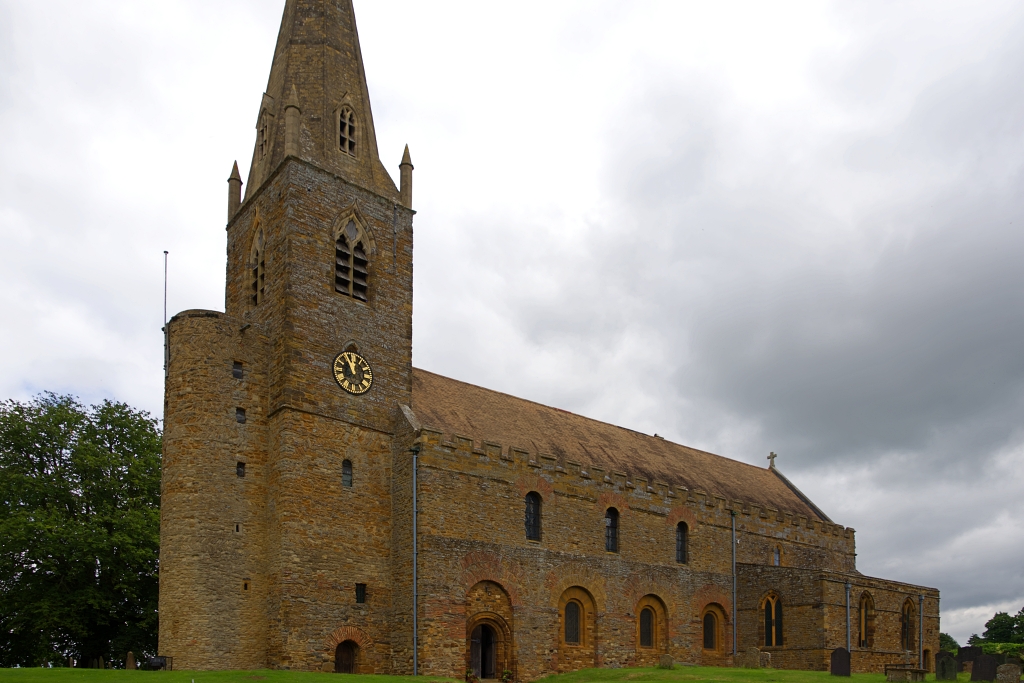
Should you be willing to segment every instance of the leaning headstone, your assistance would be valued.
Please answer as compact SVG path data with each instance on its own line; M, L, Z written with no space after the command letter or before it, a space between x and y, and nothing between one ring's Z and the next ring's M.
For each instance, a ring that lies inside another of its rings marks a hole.
M135 658L133 652L129 651L126 658L126 670L134 670L137 668Z
M674 660L671 655L666 655L661 656L659 660L658 668L662 669L666 669L670 670L674 668Z
M989 655L982 654L975 659L971 672L971 681L995 681L996 670L999 665L996 659Z
M936 662L936 680L943 681L945 680L952 681L957 681L957 661L951 656L938 658Z
M1019 683L1021 676L1021 666L1017 664L1008 663L997 666L996 673L996 681L999 683Z
M761 668L771 668L771 652L760 652L760 664Z
M851 674L851 667L850 652L844 648L840 647L832 651L831 655L830 668L831 675L836 676L842 676L849 677Z

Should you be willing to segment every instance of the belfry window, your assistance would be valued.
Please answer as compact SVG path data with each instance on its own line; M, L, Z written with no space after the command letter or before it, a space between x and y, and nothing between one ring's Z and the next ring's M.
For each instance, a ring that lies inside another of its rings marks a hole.
M688 563L688 525L684 522L678 522L676 529L676 559L677 563L684 564Z
M581 642L581 607L579 603L575 601L570 601L565 606L564 629L564 639L566 644L573 645L579 645Z
M764 607L764 631L765 635L764 642L765 646L780 646L783 644L782 623L782 607L781 600L776 596L770 596L765 600Z
M346 106L341 109L338 120L339 146L340 150L344 153L354 157L356 156L356 122L354 113L352 109Z
M336 253L335 288L337 292L344 294L363 301L367 301L368 285L368 270L369 266L364 234L354 220L348 220L346 227L336 236Z
M251 281L250 292L251 304L255 306L262 302L265 297L265 240L264 233L262 228L258 228L253 241L250 258Z
M607 552L618 552L619 544L619 512L614 508L610 508L606 511L605 520L605 547Z
M650 648L654 646L654 612L650 607L645 607L640 614L640 646L646 648Z
M342 485L346 487L353 487L353 469L351 461L345 458L342 465Z
M536 492L529 492L525 498L525 526L526 538L529 540L541 541L541 496Z

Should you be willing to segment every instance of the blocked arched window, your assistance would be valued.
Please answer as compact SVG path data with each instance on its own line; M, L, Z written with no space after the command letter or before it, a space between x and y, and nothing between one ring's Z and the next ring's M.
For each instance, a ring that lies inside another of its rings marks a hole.
M646 607L641 611L639 620L640 642L640 646L646 648L654 647L654 643L655 615L653 609Z
M367 301L368 287L368 272L369 268L367 240L362 228L351 218L336 237L336 255L335 288L337 292L344 294L363 301Z
M676 559L677 563L685 564L688 563L688 525L684 522L678 522L676 529Z
M530 540L541 541L541 504L542 500L540 494L536 492L529 492L525 498L525 526L526 538Z
M764 646L783 646L783 630L782 607L781 601L778 597L773 595L766 598L763 606L764 618Z
M355 158L357 150L356 133L356 121L354 112L350 107L346 106L339 111L338 121L339 149L344 153Z
M914 604L912 600L908 598L903 604L901 612L901 646L904 651L912 651L916 649L915 641L914 608Z
M858 646L862 648L869 648L873 647L874 624L874 609L873 600L869 593L865 592L860 598L858 616Z
M606 551L613 552L618 552L619 546L619 512L614 508L610 508L606 511L605 520L605 543Z
M718 629L717 618L715 614L709 611L703 616L703 650L718 650L718 645L717 631Z
M580 604L574 600L572 600L566 603L564 614L564 640L566 644L573 645L577 645L581 644L581 635L582 609Z
M250 255L249 263L251 275L250 297L252 305L255 306L262 302L265 296L266 287L265 268L265 238L263 229L259 226L254 237Z
M342 485L346 487L353 487L353 467L351 461L347 459L345 459L342 464Z

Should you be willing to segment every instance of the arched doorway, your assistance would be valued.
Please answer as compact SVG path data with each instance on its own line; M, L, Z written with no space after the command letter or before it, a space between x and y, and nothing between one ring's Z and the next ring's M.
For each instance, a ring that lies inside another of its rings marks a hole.
M471 635L471 667L475 675L481 679L492 679L497 678L496 671L496 653L497 635L495 631L489 624L481 623L474 628Z
M344 673L349 674L356 673L356 668L358 652L358 646L353 640L345 640L337 645L335 653L335 673Z

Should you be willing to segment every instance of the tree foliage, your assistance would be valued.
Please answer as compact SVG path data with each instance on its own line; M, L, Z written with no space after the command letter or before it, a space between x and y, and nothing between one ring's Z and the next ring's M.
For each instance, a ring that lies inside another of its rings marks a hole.
M107 401L87 409L72 397L46 394L26 403L0 401L0 666L61 664L71 657L84 662L97 659L120 661L130 649L138 655L156 654L161 434L155 419L124 404Z
M988 644L1024 644L1024 607L1016 615L1012 616L1006 612L997 612L985 625L985 630L981 637L974 633L968 640L968 645L984 646Z
M945 633L940 633L939 640L940 650L953 653L955 654L959 650L960 646L958 642L950 635Z

